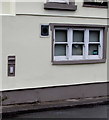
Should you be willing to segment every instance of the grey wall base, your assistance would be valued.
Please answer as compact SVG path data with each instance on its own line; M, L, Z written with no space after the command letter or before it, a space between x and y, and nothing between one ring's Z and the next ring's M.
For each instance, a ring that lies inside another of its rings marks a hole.
M67 86L55 87L39 88L19 90L6 91L2 92L2 102L3 100L2 104L5 105L13 104L30 103L39 102L56 101L69 99L88 98L93 98L102 96L106 96L109 95L108 91L108 87L109 83L107 82L103 83L97 83L89 84L75 85Z

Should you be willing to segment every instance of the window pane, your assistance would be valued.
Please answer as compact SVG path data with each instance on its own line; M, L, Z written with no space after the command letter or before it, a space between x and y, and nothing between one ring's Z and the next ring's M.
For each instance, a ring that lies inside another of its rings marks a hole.
M98 55L98 45L90 44L89 47L89 55Z
M55 30L55 42L67 42L67 30Z
M73 41L76 42L84 42L84 31L82 31L74 30L73 33Z
M83 55L83 45L73 45L72 48L72 55Z
M100 35L100 31L90 31L89 34L89 42L99 42L100 40L99 41Z
M55 56L66 56L66 45L55 45Z

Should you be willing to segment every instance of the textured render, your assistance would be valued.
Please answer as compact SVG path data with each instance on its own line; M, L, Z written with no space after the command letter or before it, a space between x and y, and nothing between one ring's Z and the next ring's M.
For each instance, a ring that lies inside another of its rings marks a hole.
M92 64L72 65L52 65L51 60L51 40L52 42L51 35L51 31L50 33L50 37L44 38L40 38L40 24L47 23L59 23L81 24L92 24L105 25L107 24L106 20L98 19L92 20L94 19L83 19L69 18L69 19L65 17L64 19L60 17L50 17L44 16L46 17L38 16L27 16L23 15L23 16L18 15L15 17L3 17L3 90L10 89L25 88L44 87L51 86L68 85L97 82L103 82L107 81L107 63L97 64ZM16 76L14 77L7 77L7 56L9 55L16 55Z

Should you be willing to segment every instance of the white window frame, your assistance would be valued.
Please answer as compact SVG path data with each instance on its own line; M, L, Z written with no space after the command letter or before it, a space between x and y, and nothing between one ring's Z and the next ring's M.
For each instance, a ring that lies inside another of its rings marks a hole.
M53 37L54 41L53 48L54 50L52 50L55 51L55 44L56 44L55 39L55 30L67 30L67 44L69 44L65 46L67 46L66 51L66 56L54 56L54 60L55 61L71 61L75 60L73 61L78 60L98 60L103 58L103 29L99 29L98 27L98 29L94 28L85 28L81 29L77 28L79 29L71 28L55 28L54 31L54 35ZM84 41L83 43L79 43L79 44L83 44L83 55L72 55L72 51L73 37L73 32L74 30L83 31L84 31ZM98 42L92 42L94 43L90 42L90 43L95 44L99 44L98 53L98 55L89 55L89 31L100 31L100 41ZM54 54L54 53L53 51L53 56ZM58 43L61 44L63 43Z
M71 57L70 60L79 60L77 59L81 60L84 59L85 55L85 48L84 50L85 42L85 31L84 33L84 42L72 42L71 49L72 52L72 45L75 44L83 44L83 55L72 55L71 53ZM73 41L73 31L76 30L80 31L84 31L86 30L84 29L71 29L71 35L72 33L71 37L72 35L71 41Z
M93 42L95 43L91 42L90 43L96 44L99 44L98 52L99 51L98 53L100 54L96 55L89 55L88 54L87 59L102 59L103 53L103 29L88 29L88 31L92 30L93 31L100 31L100 37L99 35L100 39L100 42ZM90 44L89 43L89 40L88 43L86 44Z
M56 2L61 3L65 3L69 4L69 0L49 0L46 2Z
M94 0L94 2L104 3L103 2L105 1L103 0Z
M66 56L54 56L54 58L56 61L67 60L68 60L68 45L66 45ZM53 35L54 39L54 49L56 44L61 44L59 45L64 44L68 44L68 41L66 42L55 42L55 31L54 32L54 37ZM55 30L62 30L60 31L65 30L67 30L67 40L69 39L68 36L68 28L63 28L59 29L61 28L56 28Z

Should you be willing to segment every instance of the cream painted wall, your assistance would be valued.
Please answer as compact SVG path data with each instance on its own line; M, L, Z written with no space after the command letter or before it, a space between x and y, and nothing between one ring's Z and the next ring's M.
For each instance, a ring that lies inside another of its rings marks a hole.
M1 0L0 4L2 4L2 9L0 9L0 14L4 15L8 15L23 14L32 14L45 15L49 15L53 16L54 15L61 16L80 17L92 17L107 18L107 9L103 8L101 9L97 8L83 7L83 1L85 0L74 0L76 1L77 9L76 11L62 11L58 12L60 11L50 10L44 10L44 5L44 1L46 1L46 0ZM43 2L41 2L39 1L43 1Z
M109 83L109 53L107 53L107 58L108 56L107 61L107 71L108 75L107 73L107 79ZM107 35L108 39L107 45L107 49L109 52L109 34ZM108 22L107 23L109 27L109 19L108 18ZM109 9L108 8L108 13L109 13ZM108 27L108 32L109 30L109 29ZM108 15L109 18L109 14Z
M24 16L18 15L14 17L3 17L3 85L3 90L12 89L30 88L43 87L52 86L65 85L69 85L86 83L99 82L103 82L107 81L107 63L95 64L70 65L52 65L51 60L51 30L50 33L50 37L44 38L40 38L40 24L49 23L60 23L81 24L91 24L106 25L108 20L104 19L91 19L79 18L81 19L75 18L62 17L34 16ZM17 60L16 63L16 76L14 77L7 77L7 56L9 55L16 55Z
M0 11L0 15L11 15L11 16L15 15L15 4L14 0L1 0L0 5L1 3L2 9Z
M2 14L10 14L11 10L10 6L10 2L2 2Z
M85 18L90 17L99 18L104 19L102 18L107 18L107 9L105 8L100 8L102 9L98 8L84 7L83 8L83 0L81 0L82 2L78 2L78 0L76 0L77 10L75 11L66 11L50 10L44 10L44 3L42 2L17 2L16 5L16 14L28 14L43 15L58 16L63 16L78 17L87 17Z
M107 64L108 62L107 67L107 73L109 73L109 53L107 55L108 57ZM107 36L108 37L107 48L109 52L109 33ZM109 82L109 74L107 74L107 79ZM108 27L109 25L109 18L107 21ZM108 12L108 18L109 16L109 8L107 12ZM108 5L109 7L109 3L108 1ZM109 27L108 30L109 32Z
M0 15L0 92L2 90L2 17ZM2 93L0 93L0 94L1 94Z
M107 80L109 83L109 52L107 54ZM109 51L109 35L108 33L108 37L107 46L107 50ZM109 22L108 23L109 25ZM109 32L109 29L108 30Z

